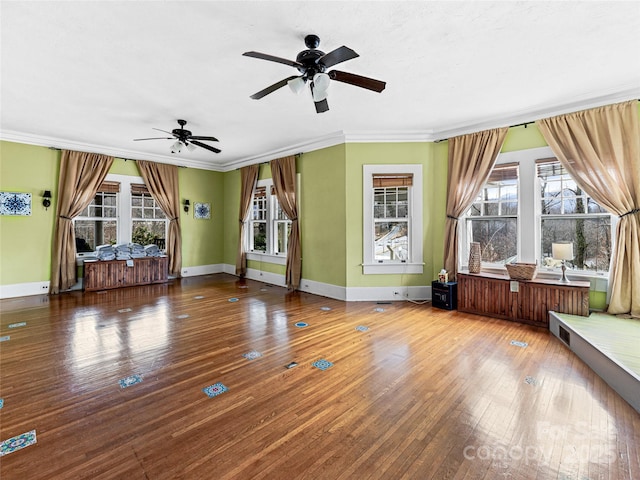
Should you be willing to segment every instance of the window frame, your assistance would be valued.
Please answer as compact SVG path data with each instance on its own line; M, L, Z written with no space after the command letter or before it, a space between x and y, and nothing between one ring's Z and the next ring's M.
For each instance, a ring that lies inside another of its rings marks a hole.
M279 205L273 184L273 179L266 179L258 180L251 199L251 211L245 230L245 236L244 240L247 259L251 260L277 264L286 265L287 251L279 252L277 246L277 224L280 223L291 225L291 219L277 219L277 210ZM253 220L253 207L255 190L265 188L266 202L266 220ZM266 248L264 252L260 251L252 250L253 242L253 226L254 222L266 223ZM296 174L297 187L296 190L296 201L298 204L299 194L299 174ZM288 245L288 235L284 242ZM289 226L285 231L291 231Z
M115 200L115 206L107 206L106 208L115 209L115 216L86 216L78 215L72 219L73 226L75 235L76 225L77 222L96 222L100 221L109 222L115 222L116 226L116 239L118 236L119 223L120 221L118 215L120 204L120 197L119 197L121 185L118 186L118 191L114 192L106 192L98 190L91 201L92 203L97 196L102 194L104 199L105 194L114 196ZM76 255L80 257L84 256L95 255L96 249L87 252L78 252L76 249ZM91 207L91 202L85 209L90 211ZM97 239L95 248L99 246ZM104 203L103 203L101 208L105 208Z
M422 164L381 164L379 165L363 165L363 274L422 274L424 269L423 256L423 207L422 203L423 193ZM374 189L373 181L374 175L391 175L394 174L412 174L414 183L408 189L408 239L409 251L407 260L375 260L375 250Z
M539 211L538 226L540 235L540 239L537 246L540 260L539 265L546 270L560 271L560 267L549 267L544 265L545 260L552 257L545 257L543 249L543 231L542 224L544 220L554 221L555 220L600 220L605 219L609 221L609 235L610 239L611 255L613 255L614 239L614 232L612 224L615 216L608 212L594 200L591 196L578 186L576 182L571 175L562 165L557 157L550 158L538 159L536 162L536 179L538 187L538 205ZM539 169L545 165L558 164L563 172L558 172L557 176L561 179L553 182L559 182L561 187L559 196L560 206L560 213L543 213L542 205L544 200L540 191L540 181ZM588 211L581 213L564 213L566 201L576 200L580 197L585 203L584 208ZM571 180L582 192L580 196L564 196L565 190L569 190L567 178ZM570 271L571 275L581 272L588 272L593 275L599 276L608 275L610 264L606 271L602 270L582 270L571 268ZM598 206L601 211L595 212L588 212L589 206L591 202ZM574 254L577 256L576 246L574 242Z
M512 214L499 215L467 215L472 206L459 218L459 224L460 260L468 260L469 254L469 247L472 240L472 233L469 227L470 222L475 220L482 221L493 221L505 219L515 219L516 223L516 255L519 259L520 253L520 241L521 237L520 226L521 200L521 181L519 169L519 164L516 162L508 162L504 161L498 162L497 160L492 170L497 167L515 167L516 171L517 205L516 212ZM496 262L482 262L483 268L496 269L505 268L502 263ZM485 183L472 204L477 203L478 199L485 190L487 183ZM498 196L497 202L500 210L503 203Z
M133 242L134 222L155 222L164 224L164 234L162 238L166 243L169 222L166 215L156 200L144 184L136 184L134 181L129 185L130 197L130 204L129 206L131 227L130 230L129 242ZM142 201L142 205L138 207L133 205L133 197L139 195ZM141 210L142 217L135 217L133 213L133 208L140 208ZM144 214L145 210L149 210L153 211L153 218L144 218ZM144 203L146 198L150 199L153 205L150 207L145 206ZM158 209L162 213L163 217L156 217ZM134 185L136 190L142 190L141 192L133 194Z

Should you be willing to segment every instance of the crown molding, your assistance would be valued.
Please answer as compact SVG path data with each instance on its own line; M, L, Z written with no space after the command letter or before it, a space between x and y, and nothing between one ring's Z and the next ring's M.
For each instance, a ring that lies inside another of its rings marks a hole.
M0 140L45 147L58 150L70 150L91 153L97 153L127 160L144 160L175 165L181 167L190 167L204 170L223 171L221 166L191 159L177 158L172 156L143 153L135 151L122 149L115 149L107 146L78 142L57 138L4 130L0 130Z
M336 131L326 135L280 148L260 155L242 158L225 164L223 171L231 171L246 166L258 163L265 163L275 159L290 155L308 152L346 143L346 138L344 132L340 131Z
M461 135L473 133L489 129L522 124L541 119L640 98L640 86L636 84L626 84L607 93L577 95L563 104L546 104L520 112L516 115L491 117L481 122L459 124L437 130L409 131L371 131L367 132L357 131L346 132L341 130L269 151L263 154L241 158L224 163L220 162L215 163L164 155L151 154L67 140L12 131L0 130L0 139L15 142L60 149L99 153L130 160L146 160L211 171L226 172L257 163L265 163L277 158L318 150L346 143L389 143L434 142Z
M462 124L439 130L433 134L433 141L438 141L461 135L472 133L494 128L507 127L524 123L533 122L540 119L566 114L640 98L640 87L636 84L626 84L617 89L613 89L608 93L598 95L584 94L573 97L570 101L562 104L549 104L536 107L511 116L494 117L481 122L470 124Z

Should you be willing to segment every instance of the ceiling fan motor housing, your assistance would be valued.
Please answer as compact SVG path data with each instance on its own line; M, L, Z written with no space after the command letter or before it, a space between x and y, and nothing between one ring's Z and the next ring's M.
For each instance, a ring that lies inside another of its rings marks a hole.
M296 68L308 78L312 78L317 73L325 73L326 67L316 61L326 54L324 52L316 49L309 49L301 52L296 56L296 61L303 65Z

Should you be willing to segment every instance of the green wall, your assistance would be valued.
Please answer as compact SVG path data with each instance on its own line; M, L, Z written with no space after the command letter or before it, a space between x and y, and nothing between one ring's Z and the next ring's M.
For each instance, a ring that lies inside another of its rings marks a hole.
M51 251L58 186L58 179L60 160L60 152L49 148L0 141L0 191L27 193L32 194L32 214L28 216L0 216L0 285L47 281L50 277L51 261ZM42 195L45 189L52 192L52 204L46 211L42 204Z
M60 161L60 151L43 147L10 142L0 141L0 190L32 193L32 215L23 217L15 216L0 216L0 285L8 285L50 281L51 253L58 188L58 181ZM181 221L183 240L183 268L223 263L225 216L224 204L225 192L224 173L188 168L178 168L181 201L189 197L192 207L187 215L181 209ZM140 176L136 162L116 158L109 173L134 176ZM193 207L194 202L211 203L212 215L210 220L194 220ZM44 190L52 190L52 206L47 211L42 205L42 194Z
M305 279L342 287L425 286L435 279L443 261L448 141L436 143L360 143L339 145L303 154L297 160L297 170L300 175L300 219L303 264L302 275ZM362 231L362 166L366 164L399 164L418 163L423 166L423 235L424 273L401 275L362 275L363 242ZM0 285L48 281L50 277L51 247L53 232L60 158L60 152L48 148L2 141L0 145L0 190L32 193L32 215L28 217L0 216ZM224 173L188 168L179 168L180 201L188 198L192 206L188 214L180 211L183 236L183 268L219 264L234 265L238 240L238 210L240 190L240 171L236 170ZM507 152L547 146L535 124L509 128L502 151ZM140 176L135 162L116 159L109 173ZM211 203L212 216L211 220L194 220L193 204L197 202ZM259 262L249 262L249 267L269 273L284 274L284 266ZM606 292L591 291L591 308L605 308ZM47 211L41 204L42 191L52 190L53 204ZM259 179L271 178L269 164L262 164L259 173Z
M186 198L190 200L191 207L186 214L181 207L181 216L183 269L188 269L188 267L220 264L224 262L224 246L225 186L223 173L189 168L179 168L179 185L181 205ZM211 219L194 219L194 211L195 203L209 203L211 208Z
M346 191L347 223L347 260L346 265L347 285L356 287L389 286L425 286L430 284L442 266L444 222L445 215L437 212L444 212L445 197L439 195L441 189L439 185L446 182L446 156L442 157L442 147L437 150L438 156L435 155L436 148L434 143L417 142L415 143L356 143L347 145ZM385 274L366 275L362 274L363 246L363 168L364 164L421 164L423 171L423 257L424 265L423 274Z
M302 244L302 278L338 286L347 286L345 267L347 263L347 244L350 240L349 236L347 214L347 197L348 188L346 183L345 164L346 146L343 144L303 154L297 161L297 170L301 176L300 199L300 221Z

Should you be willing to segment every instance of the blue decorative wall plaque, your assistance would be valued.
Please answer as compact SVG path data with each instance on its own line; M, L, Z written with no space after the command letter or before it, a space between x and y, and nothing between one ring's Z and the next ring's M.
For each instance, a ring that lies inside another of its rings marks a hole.
M31 215L31 194L27 193L7 192L0 192L0 215L6 215L27 216Z
M194 218L199 219L210 219L211 211L210 204L208 203L195 203L194 214Z

